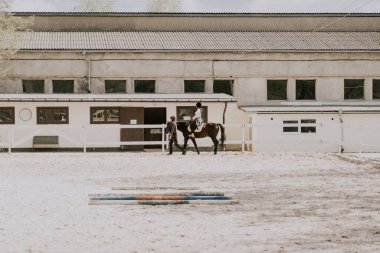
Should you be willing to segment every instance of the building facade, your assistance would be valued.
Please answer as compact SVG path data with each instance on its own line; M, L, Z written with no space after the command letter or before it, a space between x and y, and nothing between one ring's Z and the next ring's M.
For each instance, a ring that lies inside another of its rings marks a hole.
M191 115L195 102L201 101L205 107L207 121L228 124L250 124L244 135L253 143L246 148L258 151L380 152L380 136L376 132L380 125L380 14L309 14L163 13L16 13L19 17L36 16L32 32L20 33L19 45L21 49L11 62L6 76L0 83L0 107L3 117L1 124L3 141L9 139L10 130L5 126L16 126L13 135L14 148L32 148L32 137L40 133L38 129L50 125L56 126L51 134L65 136L64 141L59 145L63 148L82 147L83 138L78 128L88 126L87 140L92 138L93 148L118 148L123 135L116 127L101 136L91 133L90 128L136 123L140 124L162 124L173 114L180 120L186 120ZM242 129L228 128L227 139L240 139ZM140 136L138 140L150 140L154 134L161 136L161 131L150 130ZM233 150L240 145L235 143L228 146ZM206 139L201 145L212 145Z

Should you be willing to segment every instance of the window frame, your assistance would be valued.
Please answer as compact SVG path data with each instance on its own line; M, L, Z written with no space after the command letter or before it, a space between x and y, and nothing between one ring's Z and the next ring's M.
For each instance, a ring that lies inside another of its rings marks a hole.
M234 80L232 79L216 79L214 80L213 81L213 93L217 93L226 94L232 96L234 95ZM216 82L229 82L229 83L231 90L231 94L224 92L215 92L215 87L217 87Z
M11 125L15 124L15 107L0 107L0 110L9 110L9 111L11 115L11 121L4 122L0 121L0 125Z
M183 89L184 87L184 93L205 93L206 89L206 80L198 79L200 80L184 80L184 84ZM190 87L200 84L204 87L202 87L202 91L187 91L187 88Z
M300 119L287 119L282 121L282 134L287 135L305 135L307 134L312 135L316 135L317 133L317 119L313 118L304 118ZM297 131L293 131L285 132L285 128L297 128ZM305 128L314 128L314 131L303 132L302 129ZM307 122L307 121L311 121L312 122Z
M194 106L177 106L176 109L176 115L177 121L190 121L192 116L193 116L196 110L196 107ZM202 118L204 122L208 122L208 107L206 106L202 106ZM181 120L180 114L182 113L181 110L191 111L191 114L189 115L186 114L187 117L190 116L190 120L182 119Z
M127 81L125 80L121 80L117 79L119 80L106 79L105 81L104 79L104 92L107 94L126 94L127 92ZM109 82L119 83L123 83L123 91L121 92L107 92L107 82L110 86L111 83Z
M143 94L152 94L156 93L156 80L150 79L135 79L133 84L134 92L134 93ZM137 83L135 82L145 82L143 81L148 82L153 82L153 92L137 91L136 90Z
M41 79L22 79L22 90L24 94L44 94L45 92L45 80ZM28 92L24 90L26 82L42 82L42 92Z
M287 101L288 99L287 89L288 87L288 80L286 79L268 79L267 82L267 101ZM269 89L270 83L274 83L273 84L276 82L285 82L285 98L269 98Z
M37 125L54 125L69 124L69 107L37 107L36 110L36 121ZM54 113L54 111L63 110L65 111L66 119L63 123L63 121L55 121L53 120L53 116L51 122L41 122L40 119L40 111L43 110L51 110L52 112L52 116L55 114Z
M364 100L365 96L365 79L344 79L344 100ZM350 84L345 82L352 82L354 81L362 81L362 90L361 88L362 96L359 98L346 98L346 89L355 89L355 87L346 87L346 84Z
M52 80L52 90L53 94L73 94L75 93L74 88L75 90L75 81L71 79L70 80L68 79L64 80L66 79L54 79L56 80ZM72 84L72 92L58 92L54 91L55 85L56 84L57 86L58 82L70 82L70 87Z
M296 88L295 93L296 91L295 98L298 101L315 101L316 99L316 80L314 79L296 79ZM304 84L308 84L307 82L313 82L312 85L314 86L313 89L313 98L299 98L297 97L298 93L298 85L300 85L302 84L298 82L305 82Z
M120 117L121 107L114 106L112 107L103 106L101 107L90 107L90 124L120 124ZM109 110L114 110L117 109L119 113L119 116L117 121L107 121L107 113L106 113L105 113L104 117L104 121L94 121L93 118L93 112L97 110L103 110L106 112Z
M373 79L372 82L372 99L375 100L380 100L380 79ZM379 95L375 97L375 92L374 94L375 86L375 82L376 84L376 85L379 91L378 93Z

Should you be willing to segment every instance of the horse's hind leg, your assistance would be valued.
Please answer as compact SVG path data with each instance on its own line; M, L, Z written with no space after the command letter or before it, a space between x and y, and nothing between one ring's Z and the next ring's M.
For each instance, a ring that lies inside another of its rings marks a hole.
M212 140L214 144L214 155L218 154L217 153L218 146L219 142L216 137L213 137Z

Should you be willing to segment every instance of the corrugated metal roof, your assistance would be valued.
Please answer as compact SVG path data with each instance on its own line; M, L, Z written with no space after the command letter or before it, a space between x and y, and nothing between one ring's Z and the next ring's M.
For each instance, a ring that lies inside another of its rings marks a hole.
M227 94L211 93L203 93L159 94L153 94L0 94L0 102L195 102L199 101L206 102L237 102L236 98Z
M88 50L107 51L111 50L120 51L221 51L235 51L239 52L248 51L380 51L380 32L179 32L147 32L143 31L97 32L40 32L25 32L19 33L18 46L21 50Z

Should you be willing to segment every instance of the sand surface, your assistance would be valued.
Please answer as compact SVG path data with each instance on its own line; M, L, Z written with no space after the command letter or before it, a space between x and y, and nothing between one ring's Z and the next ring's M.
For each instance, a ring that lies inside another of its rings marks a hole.
M184 156L178 153L168 156L160 152L146 153L26 153L0 154L0 252L74 253L155 252L218 252L380 252L380 154L364 155L343 154L271 153L245 153L221 152L215 156L210 153L202 153L198 156L193 151ZM114 186L137 187L197 187L204 191L223 192L227 195L240 200L240 204L232 205L121 206L117 205L94 206L88 204L88 194L105 193L150 193L179 192L174 190L145 190L111 191Z

